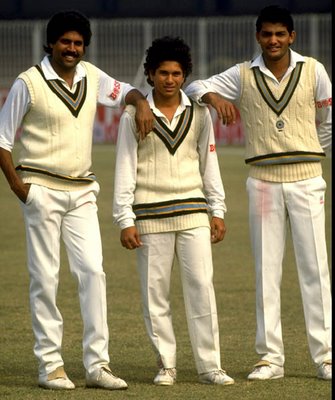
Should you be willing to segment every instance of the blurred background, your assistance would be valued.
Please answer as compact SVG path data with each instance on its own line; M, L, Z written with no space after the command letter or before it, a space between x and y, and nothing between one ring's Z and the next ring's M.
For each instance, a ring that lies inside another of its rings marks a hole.
M3 103L11 85L18 74L33 65L38 64L44 55L45 31L48 20L52 14L61 10L76 9L84 13L90 18L93 37L85 58L118 80L128 82L139 88L145 93L148 89L143 73L143 66L145 51L156 37L166 35L181 36L191 47L193 63L193 72L187 83L195 79L208 77L222 71L238 62L250 59L259 51L255 36L255 22L260 9L274 3L288 8L292 13L294 19L297 38L292 48L305 56L315 57L324 64L330 77L332 76L332 9L330 0L279 1L273 2L258 0L248 2L244 0L170 0L165 2L150 0L59 0L53 3L40 0L0 0L0 108ZM95 142L116 142L118 122L122 110L112 110L98 107L94 136ZM240 123L228 128L223 126L213 114L213 120L218 144L243 144L244 137Z
M210 16L227 15L258 14L259 10L269 4L277 4L289 8L292 13L331 13L331 0L297 0L275 1L271 2L262 0L254 0L249 2L245 0L171 0L167 1L147 0L58 0L54 2L48 2L41 0L1 0L0 13L0 18L26 18L30 19L41 18L49 18L50 14L69 7L80 9L90 17L103 18L118 18L141 17L157 18L170 16Z

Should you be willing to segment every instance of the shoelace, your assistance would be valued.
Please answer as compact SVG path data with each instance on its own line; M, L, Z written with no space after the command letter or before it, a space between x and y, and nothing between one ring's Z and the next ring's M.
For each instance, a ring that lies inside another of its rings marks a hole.
M98 379L99 380L101 380L103 376L104 372L105 373L115 378L116 378L110 370L104 367L101 367L100 373Z
M228 375L227 375L225 370L219 369L221 370L216 370L211 372L212 378L214 383L215 382L218 380L220 380L220 377L223 377L221 378L226 379L226 376L228 380L229 379Z
M331 364L325 363L324 363L322 367L322 368L327 374L331 372L332 368L331 369Z
M176 376L175 375L175 371L171 368L162 368L159 372L160 375L165 375L167 373L172 377Z
M219 369L221 370L215 370L210 372L209 375L213 376L212 377L212 379L216 380L216 377L225 376L226 376L226 371Z
M216 376L224 375L226 374L224 370L214 370L216 371L212 371L212 374Z

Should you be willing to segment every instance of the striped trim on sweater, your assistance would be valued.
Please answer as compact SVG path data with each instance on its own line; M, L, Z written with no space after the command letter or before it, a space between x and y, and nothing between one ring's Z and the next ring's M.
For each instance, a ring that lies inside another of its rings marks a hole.
M167 201L153 203L139 204L134 205L133 208L137 220L166 218L180 216L192 213L198 213L200 212L207 213L207 201L203 198L190 198L186 199L175 199Z

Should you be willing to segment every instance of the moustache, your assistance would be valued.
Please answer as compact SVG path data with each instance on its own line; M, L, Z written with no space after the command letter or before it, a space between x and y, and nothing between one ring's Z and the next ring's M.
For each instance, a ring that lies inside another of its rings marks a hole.
M62 53L62 56L71 56L77 58L79 57L78 53L69 51L65 51L67 52Z

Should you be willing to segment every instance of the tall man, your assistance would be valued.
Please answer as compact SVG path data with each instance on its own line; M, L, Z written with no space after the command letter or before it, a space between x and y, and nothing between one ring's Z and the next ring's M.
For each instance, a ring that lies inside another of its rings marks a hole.
M318 378L329 380L332 376L331 331L331 294L325 235L325 222L324 207L326 183L322 177L321 161L331 149L331 82L322 64L314 59L300 55L289 48L296 38L292 18L288 10L277 6L268 6L261 11L256 23L256 38L263 52L253 60L238 64L225 71L206 80L193 82L186 90L189 95L200 102L211 104L224 121L231 122L235 118L233 105L222 98L232 101L239 108L246 137L246 163L250 166L247 188L249 199L249 217L251 241L255 261L256 281L256 315L257 319L256 350L261 358L247 378L253 380L276 379L284 376L284 350L282 338L280 292L287 225L291 228L303 304L309 346L312 359L317 369Z
M124 104L136 105L138 127L143 135L152 129L153 117L147 102L139 92L131 86L117 81L89 63L82 60L91 38L90 22L86 17L75 11L56 13L47 24L45 50L47 54L39 64L20 74L14 83L0 114L0 165L11 188L20 201L25 221L30 282L30 299L33 329L35 337L34 352L39 361L39 386L50 389L74 389L74 385L65 372L61 351L63 320L56 303L59 269L60 237L65 242L71 272L78 282L80 305L84 328L83 337L83 355L87 386L108 389L127 389L126 382L112 374L109 364L108 343L109 337L106 312L106 292L105 275L102 264L102 252L96 201L99 190L99 185L94 174L90 171L93 125L97 103L112 107L118 107ZM23 129L21 139L22 149L16 169L11 154L14 144L15 132L22 123Z
M144 68L148 83L154 88L148 95L148 100L155 117L154 129L141 142L136 131L133 107L128 106L120 121L117 149L113 216L121 231L121 244L128 249L137 249L137 262L141 285L143 309L146 328L157 357L159 371L154 380L155 385L173 385L176 380L176 342L172 322L170 303L170 281L174 257L179 260L188 326L195 362L200 382L207 384L229 385L235 382L221 367L218 320L213 282L213 272L211 244L223 240L225 233L224 215L226 211L225 198L216 152L214 134L209 110L191 102L181 89L192 68L190 49L180 38L164 37L154 40L147 52ZM208 212L211 218L209 223Z

